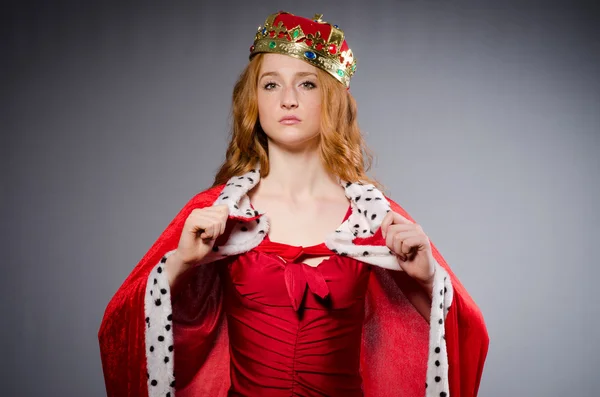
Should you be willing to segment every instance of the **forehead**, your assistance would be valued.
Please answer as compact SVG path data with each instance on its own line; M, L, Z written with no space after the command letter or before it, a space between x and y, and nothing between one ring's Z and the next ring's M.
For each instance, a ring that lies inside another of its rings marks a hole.
M282 54L272 54L264 54L260 70L260 74L267 72L276 72L280 74L294 74L298 72L308 72L317 73L317 68L304 61Z

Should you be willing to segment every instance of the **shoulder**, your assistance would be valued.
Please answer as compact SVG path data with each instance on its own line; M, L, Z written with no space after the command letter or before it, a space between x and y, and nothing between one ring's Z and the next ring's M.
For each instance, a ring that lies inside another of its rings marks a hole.
M196 194L190 198L184 207L184 210L188 210L190 211L195 208L203 208L211 206L217 199L220 193L224 188L226 184L221 184L216 186L211 187Z

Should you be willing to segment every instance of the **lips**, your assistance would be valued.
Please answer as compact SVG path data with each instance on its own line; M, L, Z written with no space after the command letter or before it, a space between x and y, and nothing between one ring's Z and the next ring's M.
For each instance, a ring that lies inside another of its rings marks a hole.
M296 124L300 122L300 119L295 116L286 116L282 118L278 121L282 124L289 125Z

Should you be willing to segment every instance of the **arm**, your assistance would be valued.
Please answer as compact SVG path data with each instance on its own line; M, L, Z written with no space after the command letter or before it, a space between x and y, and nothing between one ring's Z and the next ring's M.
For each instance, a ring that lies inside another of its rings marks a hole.
M448 370L448 378L450 389L450 395L457 397L473 397L477 394L489 343L489 338L484 320L481 312L462 284L454 274L434 244L430 241L432 254L435 263L436 273L434 280L438 280L437 286L421 285L408 277L400 278L399 284L408 299L421 315L426 315L431 327L430 342L434 336L443 334L443 338L436 343L443 348L444 343L447 348ZM406 211L390 199L391 209L414 223ZM433 328L441 327L440 333ZM431 375L436 371L430 369ZM429 304L428 312L425 308ZM441 300L440 306L436 307Z
M165 293L165 305L160 304L161 309L170 310L170 290L165 271L157 270L165 265L161 261L165 254L175 249L186 218L194 208L201 208L212 204L218 193L217 188L196 195L177 215L132 271L111 299L105 311L98 335L107 396L148 396L147 352L145 343L147 323L146 309L148 296L147 292L153 288L155 279L162 284Z

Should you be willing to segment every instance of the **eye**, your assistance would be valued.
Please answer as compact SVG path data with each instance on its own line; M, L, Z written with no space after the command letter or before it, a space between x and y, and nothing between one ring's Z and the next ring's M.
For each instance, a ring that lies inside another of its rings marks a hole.
M316 88L316 85L312 82L308 80L302 83L302 86L309 89L313 89Z
M276 84L277 83L272 82L268 82L262 86L266 90L270 90L274 88Z

